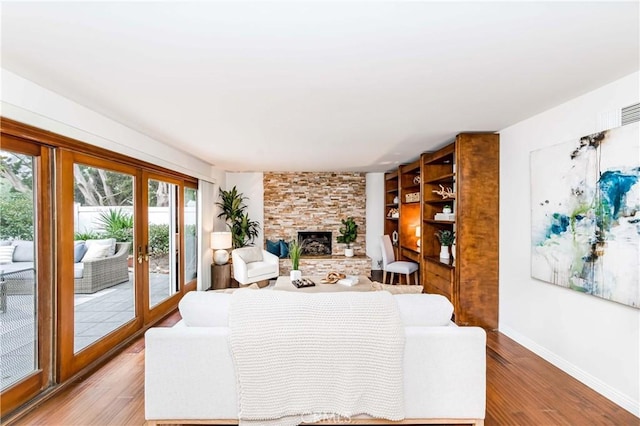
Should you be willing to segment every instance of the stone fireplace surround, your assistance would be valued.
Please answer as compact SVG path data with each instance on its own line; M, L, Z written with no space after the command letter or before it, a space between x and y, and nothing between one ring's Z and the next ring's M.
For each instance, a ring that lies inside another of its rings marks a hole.
M366 178L364 173L342 172L265 172L263 177L264 197L264 220L263 231L265 239L290 241L298 238L298 232L331 232L331 255L302 257L300 267L304 275L323 275L331 271L335 271L356 275L370 275L371 261L366 255ZM344 253L345 245L336 243L342 219L352 215L358 227L358 237L353 245L356 256L352 258L345 258ZM290 259L280 259L281 276L287 274L291 267Z

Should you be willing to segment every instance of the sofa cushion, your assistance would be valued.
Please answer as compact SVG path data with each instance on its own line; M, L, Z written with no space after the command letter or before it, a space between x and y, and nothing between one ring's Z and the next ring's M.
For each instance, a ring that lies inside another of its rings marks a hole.
M109 249L107 255L108 256L113 256L115 253L116 242L115 238L107 238L109 239L104 239L86 240L86 245L88 250L92 245L96 244L109 246Z
M83 257L86 253L88 249L87 248L85 242L86 241L75 241L74 246L74 263L76 263L81 262Z
M392 285L380 283L375 281L371 283L372 290L378 291L387 291L393 294L418 294L423 292L423 286L419 285Z
M79 262L78 263L74 263L74 278L77 279L83 278L84 264L85 263Z
M242 248L236 249L236 254L246 263L259 262L263 261L263 257L262 250L258 247L244 247Z
M288 258L289 256L289 246L283 239L279 240L280 250L280 258Z
M280 257L281 253L281 250L279 241L272 241L267 239L266 242L266 251L276 256Z
M0 246L0 264L9 264L13 263L13 257L15 249L15 246L10 245L8 246Z
M453 306L449 300L444 296L433 294L399 294L394 296L399 308L400 313L404 326L445 326L449 324L453 313Z
M101 244L93 244L88 247L86 252L82 258L82 262L99 259L107 257L110 250L110 246Z
M262 261L258 262L247 263L247 277L250 278L256 277L262 275L269 274L273 274L277 273L278 266L277 264Z
M15 250L13 254L13 262L34 262L34 245L33 241L14 240L13 245L15 246Z
M179 302L179 309L181 317L187 326L196 327L228 327L228 316L229 306L232 294L213 292L191 291L186 294Z

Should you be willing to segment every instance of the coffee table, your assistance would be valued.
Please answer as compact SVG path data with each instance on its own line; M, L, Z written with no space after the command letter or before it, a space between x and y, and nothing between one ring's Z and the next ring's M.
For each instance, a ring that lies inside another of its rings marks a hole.
M289 276L279 276L277 279L273 290L291 291L308 293L329 292L357 291L361 292L366 291L371 291L371 281L365 276L358 276L358 284L351 286L349 286L337 283L333 284L324 284L319 282L325 277L323 276L308 276L302 277L312 280L315 284L315 286L300 288L298 288L293 285Z

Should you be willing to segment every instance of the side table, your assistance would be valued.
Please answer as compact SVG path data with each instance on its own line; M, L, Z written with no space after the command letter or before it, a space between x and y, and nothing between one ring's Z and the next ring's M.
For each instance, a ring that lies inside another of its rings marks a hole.
M211 285L210 289L212 290L230 288L231 286L231 263L227 263L223 265L211 264Z

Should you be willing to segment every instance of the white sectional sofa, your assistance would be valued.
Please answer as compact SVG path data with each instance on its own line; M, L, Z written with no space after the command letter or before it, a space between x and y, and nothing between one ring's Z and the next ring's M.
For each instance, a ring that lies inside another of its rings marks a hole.
M183 320L172 328L152 328L146 332L145 377L145 414L148 425L172 423L193 423L238 424L237 384L229 339L230 331L227 320L229 300L232 295L212 292L193 292L186 295L179 304ZM486 378L486 335L483 329L475 327L458 327L450 321L453 308L447 299L441 296L421 294L395 295L404 328L405 338L403 373L404 386L405 424L446 423L483 425L485 416ZM350 423L371 423L371 419L358 417L349 419ZM244 291L276 291L272 290L239 290ZM385 423L378 419L375 424Z

